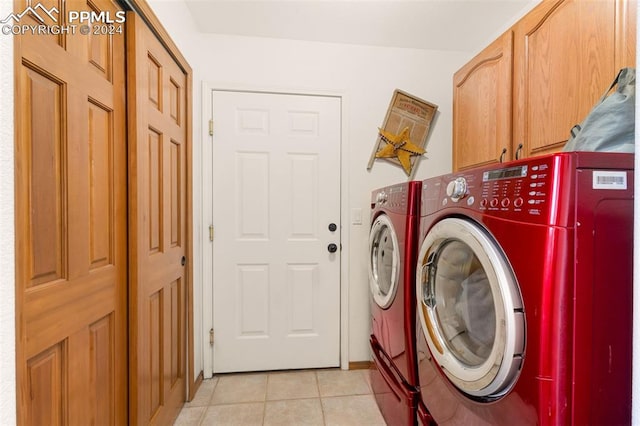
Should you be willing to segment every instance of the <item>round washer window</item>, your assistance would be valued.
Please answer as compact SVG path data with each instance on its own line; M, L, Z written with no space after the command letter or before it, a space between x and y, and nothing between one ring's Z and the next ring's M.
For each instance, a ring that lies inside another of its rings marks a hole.
M379 306L383 308L389 307L395 298L399 277L399 256L397 235L389 218L383 214L376 218L371 228L369 242L370 263L369 268L369 278L371 290L374 299Z
M417 274L418 311L424 333L433 356L451 382L466 394L475 397L494 399L504 395L514 385L520 370L524 354L525 329L523 305L518 286L513 273L502 251L486 231L473 222L450 217L438 223L430 230L422 244L418 259Z

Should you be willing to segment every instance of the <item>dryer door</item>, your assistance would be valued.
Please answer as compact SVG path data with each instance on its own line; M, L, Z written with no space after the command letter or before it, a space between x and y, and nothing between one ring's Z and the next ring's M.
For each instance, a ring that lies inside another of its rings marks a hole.
M525 341L525 324L522 299L512 270L503 252L488 232L474 222L455 218L447 218L437 223L428 233L420 248L417 269L417 285L418 311L423 331L433 357L451 382L465 394L484 400L491 400L504 396L514 384L518 376L524 355Z
M369 281L372 294L375 301L380 307L385 308L389 307L395 298L399 281L400 265L398 238L391 221L387 215L383 214L376 218L370 230L369 247Z

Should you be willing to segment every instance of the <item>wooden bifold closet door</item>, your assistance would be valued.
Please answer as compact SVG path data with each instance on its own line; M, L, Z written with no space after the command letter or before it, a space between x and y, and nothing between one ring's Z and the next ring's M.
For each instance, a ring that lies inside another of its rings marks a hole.
M190 70L183 57L178 63L138 14L128 11L121 30L110 34L16 35L15 73L16 77L16 290L18 423L22 425L79 425L172 424L186 398L187 375L187 315L189 311L190 197ZM68 11L108 12L112 18L121 9L117 0L49 0L40 2L48 11L56 10L57 24L66 25ZM33 13L24 15L20 24L49 24ZM36 3L17 0L13 10L20 12ZM145 17L152 14L144 5Z
M125 34L95 36L78 34L24 35L16 37L16 258L17 387L19 424L54 425L127 424L127 179L125 64ZM48 8L57 7L59 24L65 25L65 10L108 12L113 16L119 7L110 0L59 0L41 2ZM43 23L33 14L22 16L21 24L39 25ZM30 3L16 1L15 10L22 12Z
M128 80L130 180L130 257L131 261L130 282L130 389L131 393L130 418L132 424L172 424L186 398L186 348L188 232L187 183L188 127L187 104L188 100L187 75L139 16L131 12L127 16L127 35L129 45L135 47L128 50Z

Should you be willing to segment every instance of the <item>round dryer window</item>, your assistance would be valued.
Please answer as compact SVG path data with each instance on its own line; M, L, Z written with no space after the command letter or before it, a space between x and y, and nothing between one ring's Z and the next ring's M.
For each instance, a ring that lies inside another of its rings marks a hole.
M380 307L385 308L389 307L394 300L398 285L400 268L399 249L397 236L391 221L387 215L382 214L376 218L370 230L369 247L370 258L369 273L369 278L371 290L374 300Z
M422 244L418 259L417 274L417 285L418 309L423 331L433 356L451 382L463 392L473 397L493 399L503 396L514 385L519 373L524 355L525 327L522 298L516 280L503 252L488 233L472 221L454 218L448 218L439 222L429 231Z

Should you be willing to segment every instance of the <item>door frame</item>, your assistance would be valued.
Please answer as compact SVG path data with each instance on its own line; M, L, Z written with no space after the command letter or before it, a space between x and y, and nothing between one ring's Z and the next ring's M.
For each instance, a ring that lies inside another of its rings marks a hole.
M336 97L340 99L341 118L340 159L340 217L342 226L341 233L340 272L340 368L346 371L349 367L349 289L349 245L350 234L348 208L348 187L349 175L347 167L348 163L347 98L344 93L336 91L300 90L277 88L253 87L245 85L234 85L203 81L202 86L202 101L201 122L202 142L201 146L202 176L201 186L202 196L202 219L201 228L203 233L202 260L202 300L209 302L202 305L203 374L205 378L211 378L213 374L213 349L209 343L210 339L209 331L213 328L213 244L209 239L209 226L213 224L213 201L211 191L204 190L213 186L212 166L213 156L213 137L209 133L209 123L213 114L213 91L246 92L274 94Z

